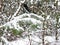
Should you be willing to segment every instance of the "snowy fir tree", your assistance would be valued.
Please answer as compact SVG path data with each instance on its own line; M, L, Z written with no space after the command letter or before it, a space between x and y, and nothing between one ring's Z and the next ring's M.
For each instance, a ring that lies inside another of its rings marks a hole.
M0 45L60 45L60 0L0 0Z

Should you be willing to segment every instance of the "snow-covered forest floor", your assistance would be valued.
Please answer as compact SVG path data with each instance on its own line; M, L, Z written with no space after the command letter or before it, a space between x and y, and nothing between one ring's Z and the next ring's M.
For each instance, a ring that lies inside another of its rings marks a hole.
M60 2L57 0L54 1L50 0L49 1L47 0L46 1L44 0L40 1L42 0L3 0L2 5L3 3L2 9L0 6L0 45L60 45L60 7L59 6ZM0 5L1 7L1 4ZM1 0L0 1L1 2Z
M44 31L39 29L40 28L42 28L42 20L44 20L44 18L40 16L38 16L37 15L33 13L28 13L30 14L25 13L25 14L20 15L16 17L14 17L14 19L12 21L8 22L1 26L0 27L5 27L3 26L11 28L16 28L14 29L20 30L20 29L24 31L24 28L19 26L18 22L20 21L24 21L25 22L26 20L29 24L30 23L32 22L31 26L33 23L34 25L39 23L40 25L39 24L36 30L37 31L34 31L30 32L31 35L30 38L32 45L42 45L42 41L41 34L42 36L41 32ZM6 35L5 34L1 37L3 41L4 41L6 45L30 45L29 42L30 44L29 38L26 36L25 38L25 35L29 34L28 32L25 32L21 35L23 35L23 39L22 37L18 38L17 39L17 40L12 41L8 41L6 38L2 37ZM55 40L55 36L53 35L51 36L46 36L44 37L45 43L46 45L48 43L50 45L55 45L53 44L60 45L60 36L58 37L58 41ZM36 18L39 18L39 20L35 19L34 20L34 16L36 16ZM5 31L8 29L6 27ZM30 30L33 28L32 26ZM32 15L33 17L33 18L31 17ZM49 17L50 16L46 17L49 18ZM7 35L10 36L10 34ZM26 28L28 29L27 26ZM35 30L34 28L33 30ZM48 33L50 33L49 31ZM40 38L39 36L40 34ZM27 17L26 18L26 16L27 16ZM24 17L25 17L25 18L24 19ZM26 27L26 24L25 25ZM40 27L39 28L39 26L40 26ZM30 28L30 27L29 26L29 28ZM48 28L48 30L49 30L49 29ZM25 33L26 33L27 34L25 34ZM34 34L35 33L37 34ZM22 22L22 23L23 23L23 22Z

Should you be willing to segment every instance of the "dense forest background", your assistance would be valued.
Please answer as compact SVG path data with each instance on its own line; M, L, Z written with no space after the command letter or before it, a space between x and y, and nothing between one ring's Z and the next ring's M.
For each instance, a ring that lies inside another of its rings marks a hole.
M60 0L0 0L0 45L60 45Z

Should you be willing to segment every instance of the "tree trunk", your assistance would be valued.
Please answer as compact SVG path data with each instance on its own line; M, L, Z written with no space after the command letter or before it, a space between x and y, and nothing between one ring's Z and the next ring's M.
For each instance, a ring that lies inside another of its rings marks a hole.
M58 17L58 13L56 16L56 23L57 21L56 26L56 42L58 39L58 29L57 31L58 26L58 22L59 18ZM56 1L56 10L54 11L58 10L58 1ZM56 12L55 11L55 13L56 13Z
M42 38L42 45L44 45L44 40L45 30L44 32L45 28L44 26L45 24L45 19L43 22L43 27Z
M57 28L58 23L57 21L56 26L56 33L55 37L56 35L56 40L58 40L58 29L57 31L58 26Z
M42 45L44 45L44 30L42 33Z
M1 13L2 9L3 0L0 0L0 11Z

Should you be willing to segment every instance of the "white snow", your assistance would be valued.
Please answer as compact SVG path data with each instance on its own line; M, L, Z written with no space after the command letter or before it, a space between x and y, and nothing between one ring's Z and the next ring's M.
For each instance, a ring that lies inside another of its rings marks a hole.
M44 20L44 18L40 16L38 16L35 14L31 13L27 14L26 13L21 15L13 18L15 19L11 21L10 21L5 24L1 26L0 27L7 26L9 26L11 28L15 27L13 28L17 29L22 29L22 30L24 29L17 24L18 21L23 21L21 20L26 21L30 21L35 24L37 23L41 24L43 23L39 20L36 20L36 19L30 17L30 16L34 15L35 16L42 20ZM29 17L31 18L23 18L23 16L27 16ZM17 28L17 27L18 27L19 28Z
M21 39L14 41L10 42L10 44L15 45L29 45L29 41L27 37L26 39Z
M60 2L58 2L59 7L60 6Z
M19 2L23 3L26 2L24 1L26 0L22 1Z
M2 42L0 42L0 45L2 45Z
M48 15L46 19L48 20L50 17L50 15Z
M59 21L60 23L60 19L59 17Z
M23 39L21 38L15 41L11 41L11 42L6 40L4 37L1 37L1 38L5 43L5 45L29 45L29 41L28 38Z
M31 18L32 15L33 15L43 20L43 17L39 16L36 15L36 14L33 14L33 13L27 14L26 13L16 17L14 17L14 20L11 21L6 23L6 24L3 25L3 26L9 26L11 29L13 26L15 29L22 29L22 30L25 30L17 24L18 21L22 21L23 20L23 21L31 21L34 24L38 23L41 24L42 22L40 20L37 20L37 19ZM20 39L10 42L6 39L4 37L1 37L3 41L5 42L5 45L29 45L29 41L28 38L22 39L20 38ZM32 37L33 40L39 42L39 41L42 41L38 37L35 36L34 37ZM23 16L26 16L26 15L28 16L27 18L23 18ZM1 28L2 26L0 26ZM36 38L36 40L34 40ZM29 17L29 18L28 17ZM18 28L17 28L18 27Z
M44 40L45 38L45 41L51 42L54 42L55 40L55 38L51 36L45 36Z
M33 4L33 0L29 1L32 3L30 4Z
M16 17L13 16L13 20L9 22L8 22L2 26L10 26L8 27L13 28L14 26L14 28L19 30L20 29L25 30L23 28L19 26L17 22L20 21L30 21L34 24L38 24L36 23L42 24L41 20L44 20L45 19L41 16L36 15L38 14L28 13L30 14L25 13L25 14L20 15ZM23 39L21 38L14 41L11 41L11 42L6 39L3 37L0 38L5 42L5 45L29 45L29 41L28 38ZM44 39L46 45L46 43L51 43L55 41L55 40L54 36L46 36L44 37L45 41ZM42 43L42 38L41 40L38 36L34 35L30 37L31 39L32 40L39 43ZM39 18L40 20L34 19L36 18L31 18L31 16L35 16ZM49 19L50 18L49 14L46 19ZM25 16L29 16L26 18L22 18ZM55 20L51 20L54 21L55 23ZM34 33L33 31L32 35ZM60 23L60 18L59 21ZM0 27L2 27L1 25ZM37 32L39 32L38 30ZM15 13L15 15L16 15L16 14ZM41 31L41 30L40 29L40 31ZM60 37L59 38L60 40Z
M7 44L12 45L29 45L29 42L28 37L24 38L24 39L21 38L17 40L13 41L9 42L11 41L7 41L4 37L1 37L2 39L5 43L7 45ZM45 38L45 44L48 43L56 42L55 41L55 40L54 36L45 36L44 40ZM33 36L29 38L32 40L33 40L33 41L41 44L42 43L42 39L38 38L37 36Z
M41 44L42 40L36 36L32 35L34 36L31 36L31 39L36 42L40 42Z

